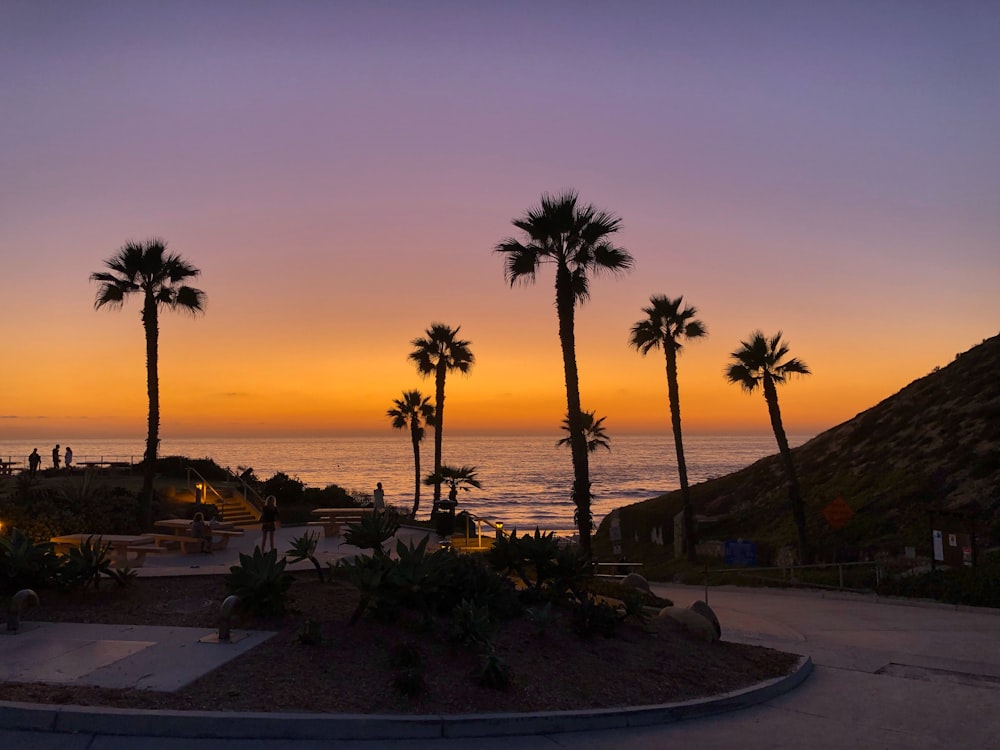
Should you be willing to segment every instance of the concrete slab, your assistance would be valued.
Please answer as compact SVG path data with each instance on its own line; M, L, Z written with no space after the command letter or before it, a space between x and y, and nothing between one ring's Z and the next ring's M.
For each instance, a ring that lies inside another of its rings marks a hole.
M188 628L61 623L39 623L38 627L20 634L0 639L0 681L39 682L174 692L274 635L271 631L239 631L244 637L237 642L209 644L198 641L216 631L200 628Z

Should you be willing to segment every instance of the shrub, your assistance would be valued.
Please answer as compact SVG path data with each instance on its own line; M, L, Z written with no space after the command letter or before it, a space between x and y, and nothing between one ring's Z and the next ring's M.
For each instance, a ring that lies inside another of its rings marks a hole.
M508 664L490 647L481 654L477 668L473 671L473 678L478 685L497 690L505 690L509 688L511 676L511 670Z
M317 645L322 643L322 628L321 623L310 619L306 619L302 627L297 635L297 642L304 645Z
M285 572L286 561L283 557L279 562L276 549L265 553L258 546L252 555L239 554L240 564L230 568L230 572L225 578L226 594L239 596L243 607L250 613L261 615L281 615L286 612L289 602L288 590L292 581L291 576Z
M490 615L489 608L485 606L478 606L473 602L467 600L462 602L451 612L451 623L450 640L468 646L474 646L479 645L486 646L490 645L490 640L496 629L496 624Z
M302 503L304 491L304 483L297 479L293 479L283 472L279 472L263 482L261 494L265 496L274 495L279 505L296 505Z
M362 549L372 549L376 556L383 557L387 554L382 545L397 532L401 524L401 517L392 509L381 512L376 510L369 513L363 513L360 522L349 524L344 536L344 542Z
M108 555L111 545L107 543L102 543L99 538L95 540L94 536L90 536L77 547L70 548L69 552L63 558L58 572L60 581L64 586L72 588L78 586L88 587L92 582L95 589L99 588L101 576L117 578L111 571L111 561Z
M286 553L292 563L307 559L314 565L321 584L324 580L324 576L323 571L315 554L318 545L319 533L308 532L291 540L291 547Z
M616 609L605 602L588 595L578 602L572 608L572 614L574 630L583 638L589 638L596 634L606 637L613 637L620 617Z
M338 571L343 571L349 582L359 590L360 596L359 602L357 607L349 620L349 625L354 625L367 608L377 601L380 596L385 597L388 585L386 579L395 563L386 556L375 556L359 555L353 558L341 560L336 567Z
M8 534L0 534L0 594L11 595L24 588L36 588L50 585L54 582L59 561L53 550L53 545L49 542L36 543L17 528L12 528Z

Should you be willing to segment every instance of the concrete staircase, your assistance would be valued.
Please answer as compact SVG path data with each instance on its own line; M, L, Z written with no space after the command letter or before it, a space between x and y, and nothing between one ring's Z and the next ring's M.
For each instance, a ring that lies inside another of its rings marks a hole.
M238 488L228 487L220 490L222 497L221 503L222 517L226 522L234 523L236 526L243 527L256 526L259 522L259 512L245 498Z

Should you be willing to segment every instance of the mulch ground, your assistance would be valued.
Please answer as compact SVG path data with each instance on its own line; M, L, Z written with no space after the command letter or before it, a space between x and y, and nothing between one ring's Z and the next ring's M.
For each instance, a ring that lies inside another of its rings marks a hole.
M242 622L239 627L277 631L276 636L177 692L167 693L45 684L3 683L3 700L153 709L365 713L434 713L517 712L645 705L703 697L734 690L789 673L799 657L764 648L723 642L705 643L671 627L627 622L620 624L615 637L580 638L563 615L542 631L526 617L504 623L494 637L495 652L511 669L511 685L504 691L478 686L472 676L481 655L448 640L444 623L433 629L413 618L389 625L365 616L353 627L347 623L358 602L358 592L346 582L319 583L314 574L297 573L291 589L295 610L283 618ZM177 626L215 628L225 591L222 576L186 576L175 578L139 578L123 589L106 581L98 591L40 592L41 606L26 612L26 620ZM401 672L393 657L402 650L419 654L423 687L415 697L407 697L397 688ZM320 642L306 645L299 637L307 620L319 624Z

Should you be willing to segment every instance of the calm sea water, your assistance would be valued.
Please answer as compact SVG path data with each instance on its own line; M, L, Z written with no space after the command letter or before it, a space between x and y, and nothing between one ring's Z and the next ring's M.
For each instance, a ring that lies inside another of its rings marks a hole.
M212 459L229 468L252 467L258 477L265 479L280 471L318 488L334 482L350 491L370 492L378 480L384 484L387 502L412 507L414 477L412 447L407 435L400 433L385 437L163 439L160 454ZM571 530L574 507L570 498L572 471L569 449L544 436L445 436L444 450L445 463L475 466L483 489L460 493L460 508L504 523L507 528ZM591 456L595 522L617 507L648 499L679 487L672 436L613 436L610 453L602 449ZM777 452L773 434L759 435L686 435L685 452L691 484L736 471ZM86 439L71 441L75 461L141 459L144 440ZM36 446L43 458L42 467L50 466L52 444L0 440L0 456L24 463L29 452ZM431 438L421 446L422 475L430 472L434 460ZM421 487L421 508L428 512L433 488ZM805 443L812 435L789 435L792 447Z

